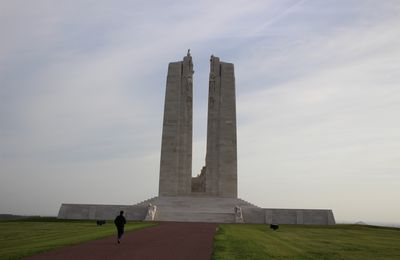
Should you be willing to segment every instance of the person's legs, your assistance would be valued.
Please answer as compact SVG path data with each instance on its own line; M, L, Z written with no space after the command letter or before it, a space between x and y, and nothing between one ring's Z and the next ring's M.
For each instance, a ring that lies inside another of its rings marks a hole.
M119 228L118 226L117 230L118 228L118 243L120 243L120 240L124 232L124 228Z

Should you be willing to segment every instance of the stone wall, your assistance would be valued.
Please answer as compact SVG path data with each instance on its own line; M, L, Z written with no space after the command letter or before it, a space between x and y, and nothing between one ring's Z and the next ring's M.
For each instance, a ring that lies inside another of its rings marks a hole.
M66 219L89 220L113 220L117 217L122 209L127 220L135 220L139 221L144 220L147 213L147 206L118 205L110 205L88 204L62 204L59 211L58 216L59 219Z
M335 221L332 210L306 209L273 209L252 208L248 209L243 209L243 216L245 223L255 223L278 224L293 224L316 225L331 225L335 224Z
M200 174L195 177L192 177L192 181L191 186L192 184L191 192L192 190L192 195L196 193L197 194L201 194L205 192L206 183L205 182L206 169L205 165L202 169Z

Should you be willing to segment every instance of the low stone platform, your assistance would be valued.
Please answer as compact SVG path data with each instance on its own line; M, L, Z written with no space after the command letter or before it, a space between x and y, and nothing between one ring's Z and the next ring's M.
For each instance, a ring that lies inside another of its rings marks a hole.
M244 223L305 224L328 225L336 224L331 210L313 209L275 209L261 208L246 201L238 198L200 197L193 196L179 197L162 196L152 198L134 205L106 205L84 204L62 204L58 216L61 219L71 219L112 220L117 216L120 210L125 210L125 217L129 220L143 220L166 221L189 222L224 223ZM156 207L154 218L149 218L148 210L150 204ZM242 213L235 212L235 207L239 207Z

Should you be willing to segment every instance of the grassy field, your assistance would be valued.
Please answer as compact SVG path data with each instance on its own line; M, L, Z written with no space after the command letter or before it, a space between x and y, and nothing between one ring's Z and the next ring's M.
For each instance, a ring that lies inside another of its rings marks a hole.
M18 259L24 256L32 255L37 253L46 251L60 247L80 243L86 241L97 239L112 235L116 235L115 225L110 221L106 224L102 226L97 226L95 221L62 221L54 219L26 219L28 220L10 221L0 221L0 259ZM152 226L152 223L132 222L128 222L125 228L126 231Z
M273 231L266 225L250 225L246 224L236 225L225 224L220 226L215 238L213 259L315 259L400 259L400 229L352 225L320 226L280 225L279 230Z

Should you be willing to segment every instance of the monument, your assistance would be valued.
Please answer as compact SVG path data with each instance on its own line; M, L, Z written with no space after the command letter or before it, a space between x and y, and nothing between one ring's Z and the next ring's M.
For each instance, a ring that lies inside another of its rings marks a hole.
M170 63L168 70L164 112L159 185L159 196L184 196L193 194L237 198L237 164L235 91L234 66L230 63L220 62L219 58L212 56L210 60L211 65L209 83L208 116L206 164L199 176L192 178L192 128L193 66L192 59L189 51L182 61Z
M161 150L159 184L159 192L158 196L133 205L101 205L79 204L62 204L59 213L58 217L65 219L113 219L119 210L124 210L126 218L130 220L200 222L237 223L296 224L315 224L326 225L335 224L332 210L316 209L277 209L261 208L237 197L237 150L235 85L234 64L223 62L217 57L211 55L210 64L207 129L207 144L205 160L205 165L196 177L192 177L192 133L193 111L192 107L193 95L193 64L191 55L189 51L182 61L173 62L169 64L166 86Z

